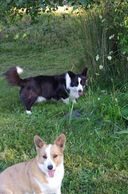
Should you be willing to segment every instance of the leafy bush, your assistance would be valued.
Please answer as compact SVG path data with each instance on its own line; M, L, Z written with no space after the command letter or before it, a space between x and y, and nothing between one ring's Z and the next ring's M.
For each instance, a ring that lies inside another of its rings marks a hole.
M90 71L90 81L99 85L108 86L113 86L113 84L119 85L123 82L127 82L128 66L127 67L128 59L128 41L127 37L128 31L128 18L127 13L128 7L127 0L103 0L95 1L96 3L92 0L84 0L74 1L78 5L82 5L82 7L85 7L84 13L80 11L79 19L77 14L72 15L73 19L71 23L70 18L68 14L66 16L60 14L60 19L56 14L52 13L42 14L42 16L38 17L39 25L37 24L31 25L31 21L33 12L29 11L32 9L32 2L21 0L21 5L15 3L18 2L9 0L0 5L0 14L4 16L4 14L8 15L7 12L15 14L14 10L17 12L19 5L19 10L28 6L30 10L25 9L28 15L24 14L21 21L19 17L15 17L17 20L15 24L7 27L0 26L0 31L1 43L4 38L4 41L14 41L18 44L26 46L26 49L37 49L41 50L48 46L55 48L62 47L69 44L71 45L74 44L76 49L79 45L81 56L78 58L79 62L74 62L74 66L80 69L83 68L80 66L88 66ZM37 16L40 12L40 8L33 16L33 20L37 20ZM12 10L11 7L13 5L18 7ZM53 5L58 5L57 0ZM66 1L71 4L74 2L72 1ZM52 7L52 4L45 3L48 5ZM42 1L35 1L37 4ZM22 12L19 12L21 15L22 17ZM2 13L2 9L4 10ZM8 8L7 10L6 5Z
M3 0L0 3L0 17L6 21L7 23L8 19L8 16L12 18L10 19L16 19L16 15L17 16L23 17L24 14L30 15L32 22L36 22L38 19L38 15L39 15L43 12L41 11L46 12L44 11L50 12L53 10L57 10L59 5L67 5L78 6L83 5L87 7L90 4L94 3L94 0L49 0L33 0L35 1L27 0L7 0L3 1Z
M117 86L122 82L126 82L127 80L128 69L127 65L128 47L128 41L127 37L128 31L128 19L127 15L128 5L126 0L120 1L122 0L117 0L113 1L105 0L106 1L101 0L99 5L96 4L92 9L85 11L84 16L81 16L82 37L83 41L82 41L85 52L85 58L82 60L90 67L92 75L92 81L95 80L104 85L111 84L115 82Z
M13 19L18 15L18 16L22 17L24 14L25 13L28 15L30 15L33 22L35 22L37 20L37 16L43 11L45 11L48 7L50 12L52 8L53 9L57 9L57 5L60 4L62 4L63 1L61 0L58 1L58 0L51 1L47 0L33 0L35 1L27 0L4 0L6 1L1 1L0 6L2 11L0 15L3 18L8 15Z

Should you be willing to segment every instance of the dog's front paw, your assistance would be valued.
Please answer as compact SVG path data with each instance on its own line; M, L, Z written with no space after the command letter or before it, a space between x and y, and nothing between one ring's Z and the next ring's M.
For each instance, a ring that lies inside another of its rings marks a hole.
M74 98L72 101L73 104L76 104L77 102Z
M62 97L62 101L66 104L69 104L70 100L69 102L69 98L63 99Z
M31 111L27 110L26 109L26 113L29 115L33 114L32 113Z

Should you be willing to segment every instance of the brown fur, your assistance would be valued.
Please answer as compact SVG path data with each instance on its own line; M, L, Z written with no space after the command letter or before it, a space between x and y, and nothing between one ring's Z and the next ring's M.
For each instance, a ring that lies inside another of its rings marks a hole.
M47 146L47 145L39 136L35 136L34 139L37 151L37 156L33 159L27 162L20 163L12 166L8 168L0 174L0 194L25 194L26 192L30 194L32 194L32 190L33 191L37 194L44 194L42 193L41 193L40 189L37 184L34 180L34 178L38 179L39 181L43 183L47 183L47 181L45 177L45 175L39 168L37 164L39 163L37 162L43 163L44 158L43 157L44 153L45 155L45 149ZM54 159L54 160L57 165L59 165L63 156L63 152L65 141L65 137L62 133L56 140L52 146L52 149L51 153L53 156L53 158L56 154L60 156ZM59 139L59 144L58 142ZM63 148L62 146L63 144Z

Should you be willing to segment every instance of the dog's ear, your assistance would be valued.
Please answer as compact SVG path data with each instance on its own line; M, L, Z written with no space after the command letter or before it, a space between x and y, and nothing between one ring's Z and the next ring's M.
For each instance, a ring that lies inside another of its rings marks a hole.
M70 87L71 81L75 76L75 74L73 72L69 71L66 73L65 80L66 78L66 88L68 89Z
M75 75L76 74L71 71L69 71L67 72L71 79L72 78L75 76Z
M81 72L82 76L86 77L87 75L88 68L86 67L85 67L82 72L82 74Z
M54 143L55 144L61 148L63 151L65 147L66 138L64 134L61 134L61 135L57 137Z
M39 149L43 147L46 143L37 135L35 135L34 138L34 142L37 149Z

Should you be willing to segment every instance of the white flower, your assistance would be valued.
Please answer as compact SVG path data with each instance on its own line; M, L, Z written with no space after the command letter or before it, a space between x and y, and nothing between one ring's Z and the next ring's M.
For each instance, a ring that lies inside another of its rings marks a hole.
M99 69L102 70L103 68L103 66L101 65L99 65Z
M122 51L124 52L121 54L125 55L126 53L126 51Z
M99 54L97 54L96 57L96 61L98 61L100 57L99 58Z
M88 4L87 8L90 8L91 6L92 5Z
M27 35L27 33L24 33L22 37L25 38Z
M99 15L99 18L102 19L103 18L102 15Z
M102 19L101 22L104 23L105 19Z
M107 57L108 60L112 60L112 56L110 55L108 56Z
M110 51L109 54L111 55L113 52L114 51Z
M114 34L110 36L109 35L109 40L113 39L115 35Z
M102 93L106 93L106 90L101 90Z
M100 101L100 98L98 96L98 101Z
M118 102L118 100L119 99L115 98L115 101Z

